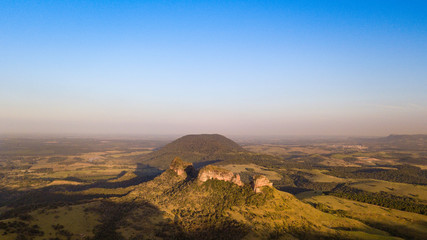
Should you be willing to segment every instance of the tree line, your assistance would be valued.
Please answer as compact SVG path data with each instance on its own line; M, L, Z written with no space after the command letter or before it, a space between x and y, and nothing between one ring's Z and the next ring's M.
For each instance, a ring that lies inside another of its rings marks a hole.
M377 193L364 191L356 188L350 187L344 184L339 184L338 186L328 193L329 194L338 197L352 200L367 203L389 208L410 212L418 213L420 214L427 215L427 205L421 203L415 199L410 197L402 196L398 196L382 191Z

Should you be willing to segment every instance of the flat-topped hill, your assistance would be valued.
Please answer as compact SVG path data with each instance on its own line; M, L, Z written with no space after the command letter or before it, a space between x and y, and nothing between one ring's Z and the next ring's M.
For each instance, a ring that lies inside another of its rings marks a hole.
M163 147L159 152L195 152L205 154L216 154L220 153L241 152L245 152L245 150L239 145L230 139L218 134L200 134L198 135L187 135L177 139Z
M168 144L156 151L147 155L147 156L142 159L146 164L164 169L167 168L172 159L179 157L193 163L220 160L227 160L239 154L247 154L248 152L239 145L230 139L218 134L201 134L199 135L186 135Z

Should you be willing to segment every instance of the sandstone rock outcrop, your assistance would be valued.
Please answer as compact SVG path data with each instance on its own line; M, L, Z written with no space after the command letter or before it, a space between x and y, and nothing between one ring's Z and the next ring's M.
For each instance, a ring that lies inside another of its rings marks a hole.
M192 177L196 175L196 171L192 164L193 163L186 162L181 159L182 158L176 157L175 157L173 161L171 163L169 167L169 169L173 170L179 176Z
M197 174L197 179L202 182L206 182L210 179L214 179L219 180L231 182L239 186L243 186L244 184L241 180L239 174L235 174L231 171L217 166L212 165L208 165L204 167L199 171L198 176L195 169L191 163L183 161L180 157L176 157L171 163L169 169L177 174L178 176L193 179ZM261 193L264 186L272 187L273 185L266 176L262 175L255 175L251 183L252 189L257 193Z
M257 175L253 177L253 181L252 181L251 185L253 189L256 193L261 193L264 186L267 186L272 187L273 185L266 176L262 175Z
M239 174L234 175L231 171L215 166L211 165L208 165L200 170L198 175L198 179L202 182L204 182L210 179L214 179L226 181L234 183L238 185L238 186L242 186L244 185L240 178Z

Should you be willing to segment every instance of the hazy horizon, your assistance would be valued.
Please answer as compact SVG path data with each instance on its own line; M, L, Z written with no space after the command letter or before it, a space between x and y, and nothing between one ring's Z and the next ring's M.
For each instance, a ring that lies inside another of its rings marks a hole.
M8 133L0 134L0 139L58 139L62 138L79 139L122 140L139 140L172 141L184 136L189 135L218 134L224 136L233 140L242 142L249 141L260 141L287 140L291 141L296 140L296 141L303 140L341 140L357 138L364 139L371 139L388 137L393 135L400 136L406 135L411 136L415 136L419 135L422 136L427 135L422 133L414 134L397 134L393 133L385 135L312 135L308 134L304 135L300 134L296 135L274 134L269 135L265 134L229 134L218 132L191 132L171 134L149 134L131 133L127 134L119 133L99 133L95 134L85 133L45 133Z
M77 1L4 1L0 6L0 135L183 135L193 133L218 133L228 136L386 136L392 134L427 134L427 1L239 1L165 2L137 1L113 2Z

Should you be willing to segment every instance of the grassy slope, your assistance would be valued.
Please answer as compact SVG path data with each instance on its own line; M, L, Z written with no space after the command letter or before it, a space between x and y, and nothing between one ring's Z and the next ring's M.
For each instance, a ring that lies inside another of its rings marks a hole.
M378 226L378 222L373 222L381 213L371 215L367 212L355 211L350 219L339 214L329 214L318 210L309 205L298 200L293 195L266 187L263 194L255 194L249 186L239 187L231 183L215 180L210 180L203 184L195 180L187 180L183 177L179 177L172 170L168 170L153 180L139 185L125 197L111 199L113 203L112 208L138 203L122 216L117 218L113 217L119 233L127 239L134 237L149 237L153 239L171 239L178 238L201 239L212 239L208 236L215 236L215 239L229 239L231 233L237 239L260 239L283 238L290 239L294 237L311 239L326 238L351 239L393 239L388 233L365 225L360 221L366 221L374 226ZM30 213L34 218L29 224L38 224L47 237L54 237L58 235L51 225L55 223L64 225L65 229L75 234L73 239L83 236L93 236L93 230L95 226L110 227L98 219L103 215L92 211L83 211L90 205L99 206L99 201L90 204L76 205L43 211L37 210ZM423 219L407 213L398 211L392 217L378 218L385 222L397 220L399 215L412 220L398 223L407 228L401 228L416 233L422 233ZM361 204L355 203L348 209L357 209ZM337 199L338 203L349 200ZM333 201L332 206L339 205ZM14 235L8 235L12 240ZM90 189L89 192L99 189Z
M248 172L248 170L252 171L253 172L267 176L269 180L279 180L283 177L281 175L274 171L269 170L258 165L254 164L250 163L252 164L233 164L221 165L219 166L223 168L232 171L233 173L237 173Z
M385 239L393 238L386 233L370 227L356 220L341 217L319 211L311 206L296 199L293 195L270 188L265 188L263 194L255 194L249 186L241 187L224 181L212 180L202 184L196 181L187 182L177 176L172 171L168 171L153 181L139 185L138 189L121 200L148 200L162 211L164 222L173 222L189 236L197 236L196 232L213 231L224 231L231 228L238 236L239 231L245 238L268 239L274 237L285 237L291 234L298 237L311 238L315 239L319 237L330 238L330 237L356 239L360 238ZM129 228L121 230L125 232L136 231Z
M350 181L351 180L340 178L333 176L325 174L326 171L327 173L327 170L313 169L297 169L295 168L291 170L294 170L304 172L309 174L310 175L306 176L310 181L315 182L332 182L341 183Z
M359 181L352 184L349 186L371 192L379 192L381 191L388 192L395 195L401 196L405 196L415 198L427 203L427 186L418 185L392 182L379 180L368 180L364 181Z
M371 226L391 232L395 235L413 239L424 239L427 233L427 216L418 214L380 207L375 205L357 202L332 196L314 196L310 198L306 198L304 201L316 204L322 204L322 208L327 211L338 211L343 215L359 220L366 223Z

